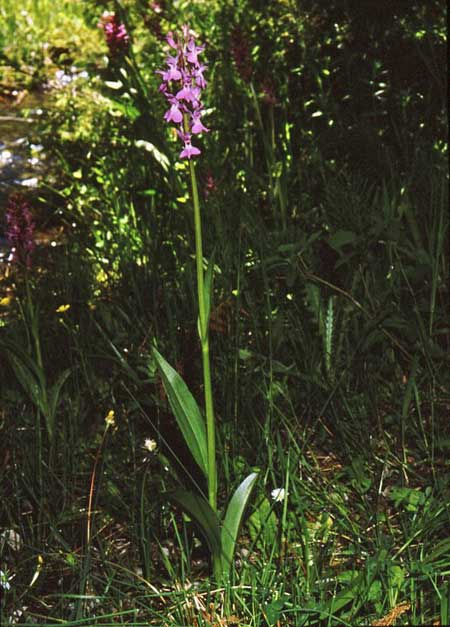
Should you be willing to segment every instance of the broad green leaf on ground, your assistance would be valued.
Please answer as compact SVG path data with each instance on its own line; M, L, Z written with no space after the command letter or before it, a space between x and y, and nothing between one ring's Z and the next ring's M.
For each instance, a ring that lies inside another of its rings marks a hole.
M221 532L223 555L223 561L224 573L228 574L231 566L237 538L245 509L258 476L258 473L251 473L237 488L230 501L225 515Z
M166 493L168 498L177 504L196 521L207 542L213 558L220 560L222 551L220 530L218 518L208 502L203 496L181 489L177 489Z
M175 371L155 348L153 348L153 354L163 381L164 387L168 397L170 405L186 443L194 459L203 472L206 477L207 475L208 464L207 457L207 440L205 423L198 406L194 398L180 375Z

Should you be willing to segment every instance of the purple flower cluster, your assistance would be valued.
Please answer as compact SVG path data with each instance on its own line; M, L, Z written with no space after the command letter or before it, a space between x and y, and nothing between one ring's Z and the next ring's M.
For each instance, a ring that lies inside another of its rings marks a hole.
M253 72L253 64L249 47L248 38L239 26L235 26L231 35L231 54L239 74L243 81L246 83L250 82Z
M168 122L172 122L178 126L177 133L185 145L179 155L181 159L189 159L201 154L201 150L191 144L192 135L196 135L209 130L202 123L203 106L201 102L201 92L206 86L204 75L207 66L201 63L198 57L205 48L204 44L199 46L195 43L195 37L186 24L182 29L182 36L175 39L172 32L167 33L166 41L175 52L174 56L169 55L166 59L167 69L156 71L161 75L163 80L159 89L165 96L170 106L163 118Z
M32 215L30 205L23 195L16 193L9 196L6 212L6 222L7 226L6 233L7 238L12 247L10 261L22 263L29 267L31 266L31 255L35 247L34 237L35 225Z
M104 30L105 39L109 49L110 55L113 57L119 54L124 53L128 50L130 38L126 30L125 25L121 23L118 17L115 13L104 12L98 26Z

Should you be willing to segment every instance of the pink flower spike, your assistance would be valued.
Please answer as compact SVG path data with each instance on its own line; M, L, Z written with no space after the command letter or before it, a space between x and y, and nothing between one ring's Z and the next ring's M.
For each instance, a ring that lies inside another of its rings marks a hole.
M24 263L27 267L31 267L31 255L35 247L34 237L35 225L29 204L25 197L19 193L14 193L9 196L5 215L7 227L6 232L6 236L11 246L11 255L8 261L15 262Z
M129 47L130 39L125 27L125 25L120 22L118 16L114 13L105 12L102 16L99 26L103 29L105 36L106 42L108 46L110 55L115 56L121 53L126 53Z
M166 57L166 64L164 69L158 71L162 80L158 90L164 95L169 107L164 114L164 120L175 124L178 135L183 143L183 148L180 153L180 159L190 159L201 154L201 150L191 144L191 138L210 131L203 123L201 119L204 108L201 100L202 96L202 91L206 86L206 81L204 75L207 66L199 62L198 58L201 52L205 49L205 45L196 45L196 34L189 29L188 25L184 25L181 33L168 32L166 39L168 44L173 50Z
M179 155L180 159L190 159L194 156L197 156L201 154L201 150L191 144L190 140L186 139L188 140L185 140L185 144L184 148Z

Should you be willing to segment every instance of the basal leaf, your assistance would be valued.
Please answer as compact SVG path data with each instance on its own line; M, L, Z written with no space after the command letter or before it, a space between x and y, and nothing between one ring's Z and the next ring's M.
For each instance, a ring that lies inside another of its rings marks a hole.
M222 552L221 539L219 521L217 516L206 499L202 496L191 492L180 489L175 490L167 493L168 498L179 505L182 509L192 517L198 525L208 544L213 560L220 560Z
M60 393L63 386L67 379L70 375L73 369L69 368L62 372L55 383L54 383L49 392L49 412L54 428L54 421L57 408L59 400Z
M208 464L207 457L207 440L205 423L198 406L194 398L180 375L175 371L155 348L153 348L153 354L163 381L164 387L168 397L170 405L186 443L194 459L203 472L206 477L207 475Z
M229 575L238 535L244 512L246 507L258 475L257 473L251 473L237 488L230 501L225 515L221 532L223 557L223 571L225 576Z

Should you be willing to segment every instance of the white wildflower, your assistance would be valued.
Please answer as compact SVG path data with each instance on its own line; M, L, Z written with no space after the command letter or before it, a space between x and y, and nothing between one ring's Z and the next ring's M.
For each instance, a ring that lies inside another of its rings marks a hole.
M11 581L13 577L9 577L8 575L8 571L4 572L5 571L0 570L0 585L4 590L9 591L11 588L9 581Z
M157 446L157 444L155 440L148 438L146 438L144 443L143 448L152 453L156 450Z
M13 613L9 616L8 623L9 625L13 625L18 624L21 619L28 608L28 606L24 606L20 609L17 609L13 611Z
M271 491L271 495L272 499L276 502L283 502L286 496L286 492L284 488L276 488Z

